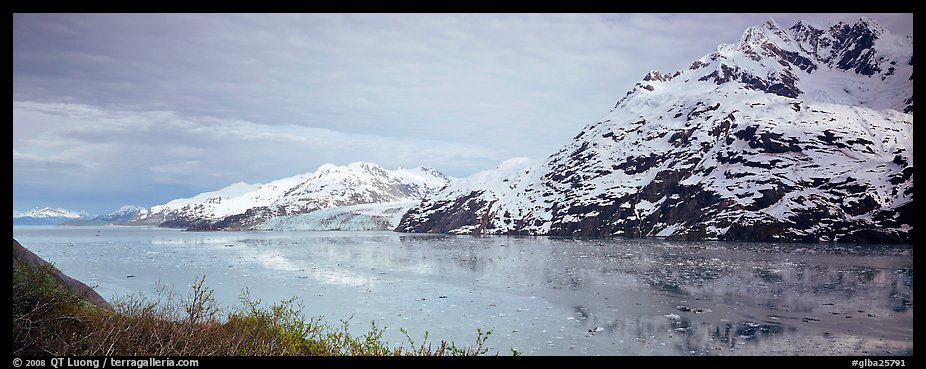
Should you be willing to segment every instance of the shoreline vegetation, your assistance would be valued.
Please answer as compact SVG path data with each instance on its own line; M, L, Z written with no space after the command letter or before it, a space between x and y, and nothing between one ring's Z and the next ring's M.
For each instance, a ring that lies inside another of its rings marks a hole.
M454 342L441 341L435 346L426 334L419 345L402 329L408 343L392 348L383 338L384 328L379 328L373 321L368 332L360 336L349 334L349 321L340 320L340 326L331 326L323 322L321 317L306 317L296 297L267 306L251 298L247 290L242 291L239 306L226 309L219 306L213 295L213 290L205 286L205 275L195 282L189 295L183 296L163 286L156 286L154 296L132 295L109 303L84 284L67 276L23 247L14 238L13 269L13 355L98 356L418 356L475 356L489 353L484 344L492 332L476 330L475 344L459 348Z

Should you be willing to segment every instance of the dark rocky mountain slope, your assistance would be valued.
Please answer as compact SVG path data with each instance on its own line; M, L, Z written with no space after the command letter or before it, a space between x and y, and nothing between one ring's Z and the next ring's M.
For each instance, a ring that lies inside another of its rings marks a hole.
M816 28L802 21L787 30L772 21L747 29L737 43L723 44L682 71L670 73L650 72L602 119L585 127L571 142L545 160L510 159L497 168L453 183L410 210L402 219L396 231L471 234L523 234L542 235L655 237L694 240L910 242L912 236L913 172L912 142L913 122L913 37L893 35L868 18L855 23Z

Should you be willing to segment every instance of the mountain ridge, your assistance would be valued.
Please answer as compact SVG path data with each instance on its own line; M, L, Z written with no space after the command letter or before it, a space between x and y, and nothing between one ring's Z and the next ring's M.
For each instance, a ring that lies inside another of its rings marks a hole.
M319 210L366 204L409 201L417 201L447 184L451 180L435 169L423 167L405 169L387 170L374 163L366 162L356 162L343 166L324 164L314 171L277 180L264 184L235 183L216 191L202 193L190 198L177 199L142 210L128 224L186 228L192 230L223 230L254 229L268 220L278 217L295 216Z
M588 125L568 144L541 163L526 166L516 173L500 173L514 188L447 187L407 213L396 231L471 234L515 234L577 236L663 237L688 240L909 242L912 236L912 37L894 36L870 20L861 19L853 25L839 23L823 30L802 22L786 30L772 21L747 29L736 43L719 45L716 50L693 62L688 69L665 74L651 70L599 121Z
M41 208L36 208L26 211L13 210L13 225L56 225L70 221L82 219L89 219L91 215L82 211L77 211L61 208L43 207Z

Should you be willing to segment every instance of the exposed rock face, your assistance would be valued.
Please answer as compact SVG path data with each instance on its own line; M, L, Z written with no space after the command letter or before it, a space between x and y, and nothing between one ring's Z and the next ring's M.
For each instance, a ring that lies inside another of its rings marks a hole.
M910 242L912 233L913 168L912 147L912 38L892 35L872 21L864 19L853 25L841 23L823 30L801 22L787 30L772 22L748 29L738 43L719 46L716 51L694 62L688 70L667 74L651 72L601 120L585 127L571 142L543 162L504 163L500 168L454 183L409 211L397 227L397 231L475 234L513 234L650 237L695 240Z
M30 251L24 247L13 238L13 258L34 267L43 268L50 268L52 274L52 278L64 287L87 299L87 301L98 307L109 310L113 310L113 308L106 300L90 287L79 281L70 277L62 272L40 257Z
M386 170L375 164L359 162L344 166L324 165L312 173L307 173L259 185L237 183L220 190L201 194L191 198L174 200L168 203L141 210L128 224L145 224L193 230L231 230L254 229L268 220L278 217L301 215L318 210L364 204L372 204L420 200L425 196L445 186L450 180L438 171L422 167L411 169Z

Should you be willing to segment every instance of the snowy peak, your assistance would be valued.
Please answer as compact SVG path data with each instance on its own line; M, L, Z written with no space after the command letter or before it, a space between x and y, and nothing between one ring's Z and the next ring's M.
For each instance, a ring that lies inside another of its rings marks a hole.
M774 44L780 47L789 47L793 42L788 32L778 25L773 19L768 19L763 25L750 27L745 30L738 43L737 50L745 50L756 47L762 48L769 44Z
M411 169L400 168L394 171L394 173L407 179L413 181L417 181L422 183L426 183L429 188L440 188L448 182L452 180L452 178L447 176L435 169L422 166L419 166Z
M113 223L118 222L122 222L127 221L131 219L144 209L144 208L137 206L131 205L127 205L121 207L115 211L105 215L98 216L94 218L96 220Z
M311 177L307 182L316 183L361 183L379 180L383 181L406 182L421 184L428 182L433 183L436 178L439 185L443 185L446 179L441 173L434 171L426 171L415 169L410 170L401 168L394 171L387 170L374 163L362 162L356 162L345 166L338 166L331 164L325 164L313 173Z
M332 164L325 164L315 171L314 177L318 178L333 177L340 179L345 176L370 175L376 176L379 175L386 175L385 170L378 165L373 163L363 162L357 162L344 166L339 166Z
M662 74L657 70L653 70L648 73L643 79L643 81L669 81L681 74L681 72L677 72L674 74Z
M28 211L22 212L14 210L14 217L48 218L64 218L77 219L89 216L89 214L81 211L76 211L60 208L42 207L44 208L35 208Z
M120 216L128 214L132 214L136 213L142 209L144 208L138 206L132 205L125 205L116 210L109 214L107 215L110 216Z
M363 204L415 200L419 200L447 184L447 178L438 172L400 169L395 171L387 170L374 163L358 162L345 166L325 165L318 169L310 178L286 191L283 196L273 202L273 206L281 209L285 214L302 213L324 208Z
M895 57L899 55L890 55L893 47L878 41L883 38L893 41L896 37L890 34L882 27L869 18L863 18L853 25L846 24L841 22L831 27L826 31L816 28L803 22L797 24L789 29L795 34L795 38L803 51L817 60L834 68L845 70L851 70L861 75L872 76L883 71L881 65L885 58ZM880 55L885 53L889 55Z
M137 214L146 209L136 206L126 205L108 214L98 216L91 218L83 217L85 218L67 220L59 225L67 226L99 226L119 224L129 221L134 218Z
M438 171L422 167L410 169L387 170L374 163L357 162L343 166L324 164L314 171L278 180L265 184L250 185L243 183L236 183L220 190L201 194L188 199L179 199L141 211L133 220L134 223L151 224L174 227L190 227L198 229L251 229L273 217L303 214L322 209L355 205L391 202L418 201L446 185L450 180Z
M854 24L840 23L827 28L819 28L802 20L787 30L771 20L762 25L748 28L736 43L719 45L715 51L693 62L687 70L669 74L661 74L656 71L651 72L616 104L615 109L634 94L651 95L668 83L684 79L685 89L720 89L739 88L770 93L781 97L868 107L875 109L891 109L908 113L913 111L912 73L912 37L893 35L872 20L863 18ZM706 82L714 85L695 87L700 82Z
M91 217L88 213L80 211L76 211L60 208L42 207L44 208L35 208L25 212L13 210L13 225L55 225L64 223L70 221L83 219Z
M106 215L93 216L88 213L81 211L76 211L60 208L51 208L49 207L33 209L26 212L13 210L13 219L14 225L105 225L127 221L131 219L144 209L138 206L126 205Z
M165 204L152 207L153 212L161 209L176 208L192 204L207 203L218 204L225 200L241 196L258 188L261 184L249 184L242 182L237 182L216 191L204 192L190 198L175 199Z
M847 71L851 70L858 74L869 76L881 72L881 62L896 56L896 47L887 44L892 43L898 38L891 34L870 18L862 18L854 24L838 23L825 31L809 24L805 21L800 21L788 29L784 29L771 19L761 26L750 27L743 34L735 49L746 53L751 56L760 55L767 57L776 57L779 62L793 63L795 56L790 53L799 53L801 57L813 62L822 64L828 67ZM909 45L898 45L905 48L912 45L912 38L902 36L900 40L910 39ZM882 38L889 41L879 43Z
M773 21L746 30L737 42L719 45L713 52L693 62L687 70L671 73L649 71L602 119L585 127L570 142L543 162L519 167L518 159L453 183L408 212L397 227L398 231L479 234L528 234L537 235L663 237L678 239L885 242L909 242L912 232L913 169L912 144L912 38L895 36L867 19L855 23L819 28L802 21L787 30Z
M546 172L543 162L523 157L506 160L493 169L476 173L468 177L454 181L435 194L407 212L396 227L396 231L409 232L430 232L464 234L471 233L502 233L499 225L503 224L515 227L525 227L524 220L542 217L543 210L538 204L542 199L542 193L537 185L542 174ZM548 228L549 224L538 223L537 226ZM442 218L449 213L448 219L433 221Z

